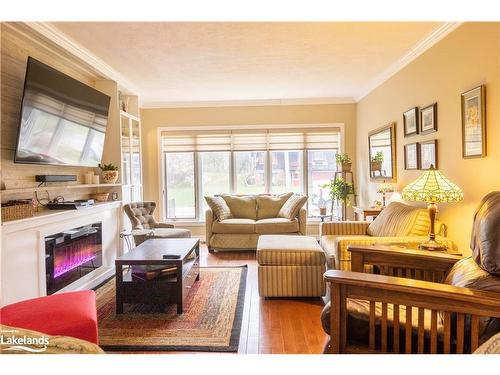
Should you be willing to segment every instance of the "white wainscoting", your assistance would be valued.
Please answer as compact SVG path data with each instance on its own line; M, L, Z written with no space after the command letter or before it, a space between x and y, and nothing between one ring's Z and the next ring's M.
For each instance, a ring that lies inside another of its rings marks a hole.
M122 205L120 201L96 204L92 207L77 210L59 211L43 211L31 218L6 222L2 226L1 283L0 306L27 299L46 295L45 268L45 237L73 228L97 222L102 222L102 243L103 265L97 269L62 289L58 292L88 289L92 288L114 274L114 259L123 253L119 236L122 225Z

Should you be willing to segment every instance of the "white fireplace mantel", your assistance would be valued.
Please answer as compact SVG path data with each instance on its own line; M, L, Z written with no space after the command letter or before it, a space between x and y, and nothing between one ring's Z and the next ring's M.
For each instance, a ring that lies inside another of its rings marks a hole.
M43 211L30 218L2 223L1 271L1 283L0 306L27 299L46 295L45 270L45 237L73 228L98 222L102 222L102 266L62 289L58 292L93 288L114 274L114 261L116 257L122 254L121 242L119 236L122 226L121 201L98 203L91 207L75 210L53 211Z

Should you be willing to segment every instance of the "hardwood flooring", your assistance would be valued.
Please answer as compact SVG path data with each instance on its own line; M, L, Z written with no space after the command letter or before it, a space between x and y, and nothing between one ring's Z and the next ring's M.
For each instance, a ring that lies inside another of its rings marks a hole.
M239 350L238 353L256 354L260 353L265 354L275 353L280 354L297 354L322 353L327 337L321 328L320 315L324 304L320 298L276 298L266 299L259 297L258 290L257 264L255 251L243 252L216 252L212 254L208 253L206 246L202 246L200 258L201 266L214 265L237 265L248 264L247 285L245 299L245 304Z
M265 299L259 297L258 290L257 264L255 251L241 252L216 252L212 254L208 253L207 247L203 244L200 249L200 266L231 265L248 265L247 283L240 341L238 354L321 354L328 338L321 328L320 315L324 305L320 298L279 298ZM172 354L189 353L196 354L200 352L155 352L159 354ZM220 355L224 353L209 353Z

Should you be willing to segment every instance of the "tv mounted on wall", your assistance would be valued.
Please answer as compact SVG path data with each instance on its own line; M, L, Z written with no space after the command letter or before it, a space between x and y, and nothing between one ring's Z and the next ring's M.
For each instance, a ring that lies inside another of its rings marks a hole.
M19 163L68 166L81 166L96 167L101 161L108 118L110 97L30 57L28 59L14 162Z

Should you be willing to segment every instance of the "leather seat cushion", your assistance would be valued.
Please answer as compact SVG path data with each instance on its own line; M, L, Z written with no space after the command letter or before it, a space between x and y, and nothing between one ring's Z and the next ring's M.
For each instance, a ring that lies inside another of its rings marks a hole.
M500 191L490 193L484 197L475 213L471 241L471 248L473 257L477 264L484 270L491 274L500 276Z
M347 299L348 323L348 336L350 341L363 344L368 346L369 334L369 301L353 299ZM323 329L327 334L330 334L330 318L331 302L327 302L321 314L321 321ZM387 317L388 335L392 336L393 318L394 313L392 304L387 304ZM425 336L430 338L431 314L429 310L425 310L424 317ZM412 307L412 330L415 335L418 333L418 308ZM376 328L380 329L381 323L382 310L380 301L375 303ZM403 332L406 321L406 306L399 306L399 315L400 329ZM443 322L440 316L437 320L438 337L443 334ZM376 336L381 337L378 333Z
M267 219L261 219L256 222L256 233L263 234L271 234L290 233L294 233L299 232L299 224L297 219L290 220L283 218L269 218Z
M472 256L459 260L452 268L443 283L455 286L475 289L483 291L500 292L500 276L497 276L490 274L477 265Z
M260 266L323 266L326 260L324 252L318 243L315 238L306 236L282 235L260 235L257 246L257 261Z
M235 218L219 221L215 221L212 226L212 233L231 234L251 234L255 233L255 220L242 218Z

